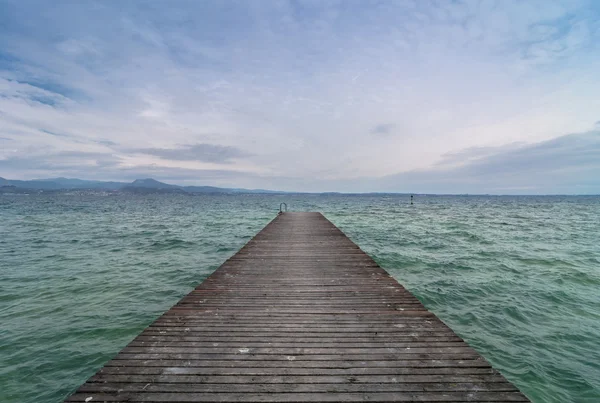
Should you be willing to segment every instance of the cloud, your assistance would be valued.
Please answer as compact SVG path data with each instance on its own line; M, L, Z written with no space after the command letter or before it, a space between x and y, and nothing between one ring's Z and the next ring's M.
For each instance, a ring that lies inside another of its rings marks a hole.
M246 178L256 177L254 174L243 172L227 170L173 168L149 165L151 166L139 166L120 169L114 173L121 177L132 180L136 179L150 177L162 180L180 183L210 183L214 184L225 183L231 183L235 181L242 181Z
M62 176L63 177L83 177L89 179L108 180L112 179L131 180L149 177L179 183L190 181L194 183L230 183L254 176L254 174L242 171L210 169L197 169L173 167L167 167L154 164L145 165L141 164L132 166L125 164L126 160L119 156L109 153L101 153L70 151L24 156L11 157L4 159L0 159L0 171L5 172L24 171L29 173L28 177L37 178ZM13 179L13 175L6 175Z
M71 176L94 175L115 179L138 168L175 173L178 169L191 172L226 171L231 187L256 182L262 187L297 186L297 190L369 190L381 178L413 172L475 176L464 169L531 144L586 130L598 119L600 83L596 78L600 58L599 9L586 1L474 2L224 2L182 2L169 6L132 1L121 4L56 1L51 3L3 2L0 14L0 137L12 139L0 146L0 160L15 178L50 176L62 161L49 155L67 151L89 152L78 175L76 159L66 159L62 167ZM120 159L113 168L93 171L95 153ZM448 188L438 182L440 191Z
M0 86L1 98L19 100L24 100L28 102L32 102L54 107L63 106L70 100L62 94L56 86L48 85L45 89L43 85L37 83L8 79L0 77Z
M221 164L231 163L235 159L246 157L248 154L236 147L207 144L197 144L193 145L189 145L176 148L140 148L126 150L132 153L140 153L155 156L166 160L183 161L197 161Z
M374 127L371 131L372 134L384 136L392 134L397 125L390 123L388 124L379 124Z
M475 147L471 147L464 149L443 154L440 160L436 165L441 167L466 164L492 156L502 152L517 150L526 144L522 142L515 142L501 146Z
M70 135L61 133L56 133L48 130L42 129L40 129L40 131L47 134L52 136L63 137L71 137Z
M453 153L446 162L427 169L408 171L382 177L363 177L347 179L329 179L322 177L303 177L255 173L237 169L217 169L187 168L154 164L128 164L127 157L106 153L78 152L74 151L32 155L28 157L12 157L0 161L1 172L26 171L33 177L43 177L40 172L47 172L49 176L82 176L88 179L134 180L140 178L151 177L171 183L188 184L203 184L286 190L361 192L443 193L456 194L600 194L600 130L567 135L554 139L531 144L517 144L477 149L471 148ZM5 173L3 177L14 177Z
M116 146L119 144L113 141L104 139L99 139L101 140L97 140L96 143L102 145L110 147L111 146Z
M101 153L93 153L73 151L67 151L63 152L49 153L43 155L37 154L29 156L24 155L12 156L0 160L0 172L9 179L40 179L52 177L75 177L87 179L95 179L108 180L119 177L110 175L120 168L121 158L112 155Z
M539 143L506 147L488 148L476 158L467 160L464 164L447 169L440 166L434 169L407 172L389 176L381 181L380 188L429 193L439 192L442 188L444 193L541 194L547 193L572 194L600 194L600 130L582 133L567 135ZM454 155L473 156L474 149L467 149Z
M53 153L43 154L39 154L28 156L12 156L4 159L0 159L0 169L7 170L16 170L33 171L48 170L49 172L62 171L67 171L72 174L89 167L100 170L105 168L118 166L121 161L119 157L106 153L100 153L73 151L62 151Z

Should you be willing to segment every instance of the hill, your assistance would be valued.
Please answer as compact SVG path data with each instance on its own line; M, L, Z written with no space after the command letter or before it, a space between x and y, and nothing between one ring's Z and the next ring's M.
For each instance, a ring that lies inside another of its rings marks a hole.
M4 178L0 178L0 187L12 187L23 190L48 191L89 190L100 190L139 194L162 193L188 193L192 194L203 193L212 193L216 194L221 193L286 193L277 191L263 190L255 190L235 188L223 188L211 186L183 186L168 184L151 178L137 179L130 183L124 182L98 181L82 180L83 179L58 177L54 178L30 180L9 180Z

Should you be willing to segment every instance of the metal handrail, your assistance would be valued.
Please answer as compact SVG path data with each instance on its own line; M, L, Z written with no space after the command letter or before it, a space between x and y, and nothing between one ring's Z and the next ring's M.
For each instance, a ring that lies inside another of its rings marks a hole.
M282 214L284 211L282 207L285 206L285 212L287 212L288 208L286 203L285 202L281 202L283 203L280 203L280 209L279 214Z

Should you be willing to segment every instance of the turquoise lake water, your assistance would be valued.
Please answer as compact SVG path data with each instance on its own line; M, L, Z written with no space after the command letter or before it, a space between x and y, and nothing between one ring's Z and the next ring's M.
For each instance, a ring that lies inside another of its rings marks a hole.
M59 402L95 372L149 324L204 279L274 217L281 201L295 211L320 211L441 318L535 402L600 402L600 197L483 197L417 196L413 207L406 196L272 195L202 196L0 196L0 402Z

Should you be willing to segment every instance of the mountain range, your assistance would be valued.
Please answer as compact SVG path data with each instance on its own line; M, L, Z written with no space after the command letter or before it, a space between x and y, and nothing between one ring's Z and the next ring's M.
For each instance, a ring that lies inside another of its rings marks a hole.
M286 193L282 192L259 189L250 189L224 188L209 186L182 186L169 184L149 178L143 179L138 179L132 182L92 181L73 178L58 178L27 180L10 180L0 177L0 191L6 192L11 190L54 191L79 190L97 190L133 193Z

